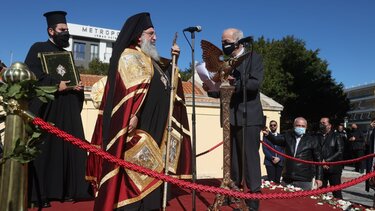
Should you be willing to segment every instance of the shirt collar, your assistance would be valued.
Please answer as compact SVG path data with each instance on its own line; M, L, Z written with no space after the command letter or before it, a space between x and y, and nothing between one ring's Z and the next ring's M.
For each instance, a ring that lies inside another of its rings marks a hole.
M239 57L243 54L245 50L244 51L244 47L242 47L241 51L233 58L238 58Z

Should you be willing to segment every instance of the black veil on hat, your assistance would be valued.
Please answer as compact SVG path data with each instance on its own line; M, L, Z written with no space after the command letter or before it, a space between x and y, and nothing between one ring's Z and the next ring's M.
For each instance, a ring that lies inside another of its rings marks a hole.
M49 12L43 13L46 18L47 22L47 26L50 27L51 27L57 24L62 23L67 23L66 20L66 14L68 14L64 11L53 11Z
M110 120L113 104L113 98L115 91L115 78L118 67L118 62L123 51L127 48L132 44L136 44L137 40L141 35L143 31L153 26L149 13L143 12L134 15L128 18L124 24L114 44L112 55L110 60L107 83L106 86L109 86L108 94L106 100L104 107L103 118L103 146L106 146L108 142L109 131L110 125Z

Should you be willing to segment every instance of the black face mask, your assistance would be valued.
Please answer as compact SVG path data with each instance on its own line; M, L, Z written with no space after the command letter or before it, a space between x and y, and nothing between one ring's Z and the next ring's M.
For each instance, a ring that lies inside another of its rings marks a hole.
M319 128L321 132L325 133L327 129L327 127L325 125L321 124L319 124Z
M69 41L70 35L68 31L64 31L62 32L56 32L56 33L52 38L54 42L58 47L65 48L69 46Z
M235 43L225 43L227 44L222 44L222 49L224 54L228 56L230 56L232 53L236 48L236 47Z

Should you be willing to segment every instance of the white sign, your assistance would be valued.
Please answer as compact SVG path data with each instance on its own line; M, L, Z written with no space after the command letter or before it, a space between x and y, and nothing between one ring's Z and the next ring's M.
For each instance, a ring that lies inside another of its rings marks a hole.
M120 32L121 31L117 30L102 28L92 26L75 24L71 23L68 23L69 33L74 36L78 36L94 38L104 40L108 40L115 41L117 38Z

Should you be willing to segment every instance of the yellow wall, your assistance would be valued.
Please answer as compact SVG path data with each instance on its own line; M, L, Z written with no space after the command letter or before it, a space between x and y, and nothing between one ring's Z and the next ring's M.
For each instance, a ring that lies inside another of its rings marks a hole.
M196 106L196 153L198 154L209 149L222 141L223 133L220 123L219 108L215 107L208 107ZM223 178L223 149L222 145L210 152L197 158L197 179L206 178ZM98 110L94 108L92 101L90 99L89 101L85 101L84 108L81 114L85 132L86 140L90 141L96 121ZM265 110L264 113L267 117L267 126L270 120L275 120L279 123L280 116L280 112L276 111L269 111ZM261 145L259 150L261 158L262 175L266 175L266 171L263 162L264 156ZM187 107L190 130L192 133L192 110L190 105Z

